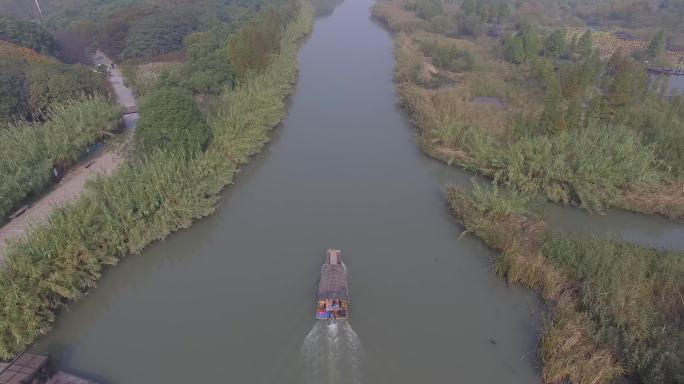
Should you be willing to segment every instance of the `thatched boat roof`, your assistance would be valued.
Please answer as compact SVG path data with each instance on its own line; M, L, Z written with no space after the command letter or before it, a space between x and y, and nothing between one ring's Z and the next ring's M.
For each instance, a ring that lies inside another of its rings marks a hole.
M343 300L348 300L347 281L347 276L343 265L339 264L324 264L321 268L321 277L319 282L317 299L320 300L332 299Z

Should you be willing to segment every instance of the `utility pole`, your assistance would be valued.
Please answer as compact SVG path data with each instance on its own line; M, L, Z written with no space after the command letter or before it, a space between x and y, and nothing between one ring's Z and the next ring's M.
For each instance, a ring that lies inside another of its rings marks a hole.
M40 20L42 24L43 16L42 11L40 6L38 0L35 0L35 3L39 13L40 17Z

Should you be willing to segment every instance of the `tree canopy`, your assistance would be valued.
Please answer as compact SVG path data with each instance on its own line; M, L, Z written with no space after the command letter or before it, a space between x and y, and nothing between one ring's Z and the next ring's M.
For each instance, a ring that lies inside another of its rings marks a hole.
M5 40L10 42L19 46L30 48L41 53L53 53L55 49L55 42L49 31L40 25L29 21L20 20L5 16L0 15L0 40Z
M136 148L139 153L150 153L157 149L179 153L185 155L191 155L202 149L209 141L211 134L210 128L196 105L191 93L183 88L169 86L156 90L144 97L140 104L140 118L136 130Z

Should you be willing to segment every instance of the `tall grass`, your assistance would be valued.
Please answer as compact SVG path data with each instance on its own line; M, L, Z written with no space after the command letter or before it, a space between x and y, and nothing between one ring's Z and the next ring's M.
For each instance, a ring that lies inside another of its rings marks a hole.
M530 196L520 191L516 190L502 188L496 185L492 185L488 187L481 184L473 180L474 187L473 192L473 198L478 208L489 216L516 215L533 215L530 206Z
M580 281L580 308L597 323L592 337L600 343L612 346L619 354L627 369L635 374L643 383L659 383L682 382L684 378L684 331L682 324L684 313L684 257L681 252L662 251L620 242L611 241L588 235L570 235L555 233L547 238L542 248L544 257L562 269L569 271L573 279Z
M66 102L51 109L44 115L45 123L19 123L0 128L0 189L0 221L5 218L16 204L30 195L41 191L52 181L52 168L64 170L74 163L86 148L99 140L108 132L115 130L118 126L118 109L103 96L85 96L79 99Z
M459 161L462 165L472 168L493 178L499 183L527 192L539 194L555 202L574 203L592 210L597 210L611 204L623 196L624 191L637 191L658 185L660 181L655 147L643 144L639 135L631 130L615 126L591 127L587 129L564 131L554 135L536 136L527 136L509 144L497 142L479 128L452 121L448 121L437 126L433 131L439 144L465 151L468 157Z
M637 382L662 384L682 382L684 370L684 253L659 250L589 235L556 233L549 230L544 221L531 216L515 204L516 209L500 209L513 205L507 193L488 191L484 199L480 190L473 199L460 189L450 188L447 197L451 211L467 229L480 237L489 245L500 252L493 264L497 273L512 283L517 283L538 290L549 306L549 316L544 324L540 345L540 357L544 365L542 375L545 382L598 383L612 383L621 375L637 378ZM498 197L501 202L491 202Z
M308 33L313 23L313 11L309 5L303 5L300 12L288 26L281 41L281 51L267 71L250 79L234 90L226 90L216 113L209 123L214 131L213 140L206 151L197 154L189 160L166 153L154 153L138 162L127 164L113 176L90 182L81 199L51 215L47 224L30 231L25 240L12 242L7 252L7 260L0 272L0 358L10 358L33 340L51 329L56 312L69 301L78 299L94 286L104 266L113 264L126 255L139 253L150 242L163 238L173 231L189 226L191 222L212 212L221 189L231 181L237 167L260 149L268 139L267 132L278 123L285 112L284 99L289 94L296 77L296 53L298 40Z

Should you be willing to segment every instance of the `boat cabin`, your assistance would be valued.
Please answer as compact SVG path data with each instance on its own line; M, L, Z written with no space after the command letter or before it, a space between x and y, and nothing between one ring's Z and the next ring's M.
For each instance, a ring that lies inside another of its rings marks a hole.
M317 297L316 319L321 320L346 320L348 317L348 308L349 300L347 286L347 276L346 269L341 260L341 250L329 249L326 253L326 262L322 265Z

